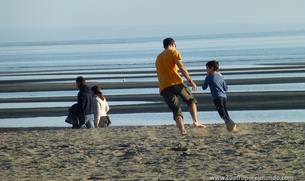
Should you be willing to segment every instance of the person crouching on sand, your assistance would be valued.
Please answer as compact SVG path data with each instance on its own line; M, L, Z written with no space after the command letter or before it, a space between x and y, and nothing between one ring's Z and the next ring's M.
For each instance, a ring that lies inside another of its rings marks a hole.
M180 106L178 97L179 95L188 106L191 115L193 120L193 125L196 127L203 128L207 127L198 122L197 116L197 101L193 96L188 86L184 84L183 80L178 72L178 67L182 74L187 80L191 85L194 91L197 91L197 86L192 80L187 70L183 64L182 59L180 53L176 48L175 41L171 38L167 38L163 40L163 46L165 50L163 51L157 56L155 64L159 85L159 92L163 97L168 106L173 112L173 117L175 121L177 126L183 135L187 133L185 128L184 123L181 106Z
M211 94L213 98L213 101L220 116L225 122L225 123L227 127L228 131L235 132L237 131L236 125L235 123L229 116L226 105L227 101L226 90L227 92L228 88L224 79L222 75L218 72L219 68L219 64L217 60L213 60L206 63L206 71L208 75L206 77L202 86L203 91L204 90L208 87L210 88Z
M97 128L102 127L106 127L109 125L107 117L106 118L108 110L110 109L105 97L104 96L101 91L99 86L94 86L90 89L92 90L93 100L93 105L94 119L95 127Z

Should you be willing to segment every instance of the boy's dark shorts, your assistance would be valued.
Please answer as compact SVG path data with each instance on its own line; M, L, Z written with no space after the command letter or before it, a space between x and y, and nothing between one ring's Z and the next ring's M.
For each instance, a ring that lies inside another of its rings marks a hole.
M186 84L183 83L179 84L178 84L170 86L162 90L161 94L166 102L169 108L172 110L173 114L174 121L176 116L180 116L183 117L182 110L180 105L179 100L177 96L180 96L182 99L188 106L194 103L198 104L197 103L197 101L193 96L189 88Z

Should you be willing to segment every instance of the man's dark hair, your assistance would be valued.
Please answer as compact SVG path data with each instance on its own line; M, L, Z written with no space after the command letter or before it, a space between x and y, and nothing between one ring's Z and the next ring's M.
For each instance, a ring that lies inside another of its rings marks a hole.
M206 63L206 65L207 67L212 68L216 71L220 70L219 69L219 62L215 60L213 60Z
M76 83L77 81L80 85L80 87L85 87L86 86L86 82L84 78L80 76L76 78Z
M174 39L172 38L167 38L163 40L163 44L164 48L166 48L173 43L175 43Z

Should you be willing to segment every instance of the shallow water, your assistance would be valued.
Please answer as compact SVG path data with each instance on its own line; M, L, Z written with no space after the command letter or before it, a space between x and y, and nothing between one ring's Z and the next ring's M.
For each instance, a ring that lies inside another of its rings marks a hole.
M240 85L230 85L228 86L229 88L228 92L247 92L270 91L300 91L305 90L305 83L284 83L280 84L262 84ZM18 92L14 92L0 93L0 97L3 99L16 98L21 98L28 97L26 98L49 97L56 97L73 96L77 96L78 91L76 90L74 91L53 91L31 92L22 92L22 94ZM159 88L133 88L129 89L106 89L102 91L105 96L110 95L126 95L137 94L135 95L144 94L158 94ZM206 90L202 90L201 85L197 85L198 87L198 91L192 93L197 94L202 93L206 94L209 93L209 88Z
M69 107L77 102L76 101L72 102L40 102L22 103L0 103L0 109L20 108L43 108L68 107ZM124 105L129 105L146 104L159 103L159 102L141 101L107 101L109 105L109 106Z
M267 111L229 111L230 116L236 123L259 122L305 122L305 110L269 110ZM112 125L110 126L139 126L162 125L175 124L174 120L172 120L172 115L169 111L169 113L147 113L125 114L115 114L111 115ZM64 122L66 115L61 117L42 117L28 118L0 119L0 127L71 127L70 125ZM204 124L220 123L224 123L216 111L207 111L203 112L198 112L198 117L200 122ZM184 112L185 124L191 124L191 117L188 112Z

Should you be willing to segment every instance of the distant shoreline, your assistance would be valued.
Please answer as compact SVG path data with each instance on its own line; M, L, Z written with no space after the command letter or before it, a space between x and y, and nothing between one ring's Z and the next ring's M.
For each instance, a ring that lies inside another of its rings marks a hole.
M21 28L13 29L0 29L0 46L8 46L12 44L31 43L42 44L46 42L57 42L60 44L64 42L71 42L75 43L85 41L107 40L105 41L114 40L121 41L127 39L135 38L138 39L157 38L161 40L169 35L163 33L165 32L171 32L172 36L178 39L181 37L211 36L234 35L238 34L240 35L258 33L273 33L301 32L305 31L304 27L304 23L291 23L269 24L262 24L258 23L250 24L187 24L165 25L147 25L143 26L139 25L121 26L89 26L59 29L19 29ZM179 31L173 31L173 29L179 29ZM21 38L20 33L21 32L23 33ZM44 36L46 35L53 35L51 36Z

